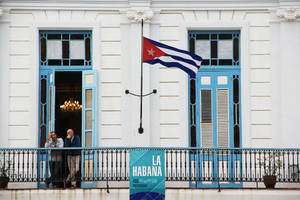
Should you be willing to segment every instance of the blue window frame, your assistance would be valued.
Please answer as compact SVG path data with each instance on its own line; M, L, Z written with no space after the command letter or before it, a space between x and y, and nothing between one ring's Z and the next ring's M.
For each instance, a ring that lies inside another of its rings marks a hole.
M235 148L241 147L241 133L240 124L241 120L240 109L240 31L191 31L188 33L189 49L191 52L201 56L203 61L196 77L189 79L189 143L191 147L231 148ZM218 177L219 173L219 156L215 154L211 156L200 158L194 158L192 155L190 161L193 162L199 173L207 173L202 171L203 166L208 166L212 176ZM226 166L231 169L239 169L240 157L232 158L228 157ZM200 182L191 183L191 187L217 187L219 183L213 182L210 184ZM240 187L242 183L224 183L220 187ZM239 171L234 170L229 172L228 176L232 176Z
M75 67L78 69L92 69L92 31L40 31L39 35L40 43L39 47L40 53L39 61L41 69L58 69L67 70Z
M201 146L201 122L208 121L208 116L215 126L218 126L218 117L216 114L218 103L217 98L218 89L224 88L228 88L228 98L230 98L228 102L228 113L231 114L227 119L223 119L229 121L228 127L229 131L229 138L228 147L241 147L240 114L240 35L240 31L189 31L188 36L189 46L189 50L193 53L200 55L204 58L196 78L194 79L190 78L189 85L189 132L190 146L192 147ZM212 127L212 135L206 139L218 140L216 133L217 129ZM222 78L227 80L226 84L218 85L217 81ZM216 147L220 146L216 141L212 142L212 147ZM211 84L201 84L206 78ZM210 103L210 108L208 105L204 105L204 103ZM211 95L207 97L209 90ZM221 91L219 90L220 95L222 95ZM219 119L219 125L221 123Z
M56 80L55 73L67 72L81 72L82 78L81 88L82 92L81 96L82 102L82 108L81 125L82 131L81 135L82 143L82 147L93 147L97 145L97 128L96 124L97 120L97 89L98 75L97 71L92 70L92 31L39 31L39 47L40 53L39 60L40 76L39 99L39 147L44 147L45 142L49 131L55 130L55 109L57 105L55 101L56 88L55 81ZM48 164L48 156L38 156L38 164L40 169L38 172L39 176L44 177L49 177L47 162ZM83 175L90 167L95 165L96 161L95 155L91 154L82 158L81 169ZM87 186L92 187L96 186L95 182L84 182L88 180L84 180L81 185L83 188ZM91 180L94 176L95 170L90 172L91 177L88 178ZM45 187L44 182L39 182L38 187Z

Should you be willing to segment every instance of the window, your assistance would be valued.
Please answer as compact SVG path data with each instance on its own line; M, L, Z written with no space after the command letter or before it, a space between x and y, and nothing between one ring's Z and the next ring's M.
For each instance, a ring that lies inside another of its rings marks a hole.
M189 86L190 92L189 91L190 133L190 146L193 147L199 146L204 147L241 147L240 114L240 31L189 31L189 50L203 58L201 66L195 79L190 78Z
M239 32L199 32L190 32L189 36L190 44L190 51L196 54L202 56L203 60L201 65L222 66L238 66L240 62L239 61Z
M73 31L40 31L40 67L47 66L92 66L91 49L91 38L92 34L91 31L79 31L81 32Z

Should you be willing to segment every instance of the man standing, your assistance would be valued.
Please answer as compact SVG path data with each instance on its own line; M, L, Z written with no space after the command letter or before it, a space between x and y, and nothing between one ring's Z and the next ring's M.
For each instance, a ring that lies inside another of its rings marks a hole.
M67 160L69 172L69 174L66 180L66 184L67 183L71 182L71 186L74 187L76 187L76 181L75 177L79 170L80 158L80 150L69 150L67 154ZM80 147L80 138L78 135L74 135L74 133L73 129L68 129L67 132L67 136L65 139L65 147Z
M62 181L59 180L62 178L62 152L59 150L51 150L51 154L49 163L50 167L50 172L51 176L50 181L52 183L53 187L61 187L62 185ZM45 148L62 148L64 145L63 139L61 138L57 138L55 132L50 132L48 136L48 138L45 144Z

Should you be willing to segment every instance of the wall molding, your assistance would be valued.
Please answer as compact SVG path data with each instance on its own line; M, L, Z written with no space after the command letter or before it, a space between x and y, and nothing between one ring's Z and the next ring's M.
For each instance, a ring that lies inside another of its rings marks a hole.
M281 21L293 21L300 20L300 8L281 8L277 9L276 15L280 18Z
M152 19L153 15L153 11L150 9L144 9L140 8L138 9L131 9L127 11L127 16L129 20L133 23L140 23L142 20L147 23L150 23Z

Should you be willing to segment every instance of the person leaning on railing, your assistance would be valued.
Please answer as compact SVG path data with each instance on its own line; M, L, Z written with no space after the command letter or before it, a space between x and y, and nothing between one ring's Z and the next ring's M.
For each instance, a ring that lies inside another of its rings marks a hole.
M62 175L62 152L59 150L51 150L51 152L49 162L51 178L46 181L47 186L49 184L49 180L51 182L53 187L62 187L62 182L58 179L61 179ZM45 148L62 148L64 145L63 139L61 138L57 138L57 137L55 132L50 132L48 136L48 138L45 144Z
M79 171L80 155L80 150L71 150L67 151L67 161L69 170L69 174L67 177L65 185L68 185L71 181L71 185L72 187L76 187L76 175ZM67 132L67 136L65 139L65 147L80 147L80 137L77 135L75 135L73 129L68 129Z

